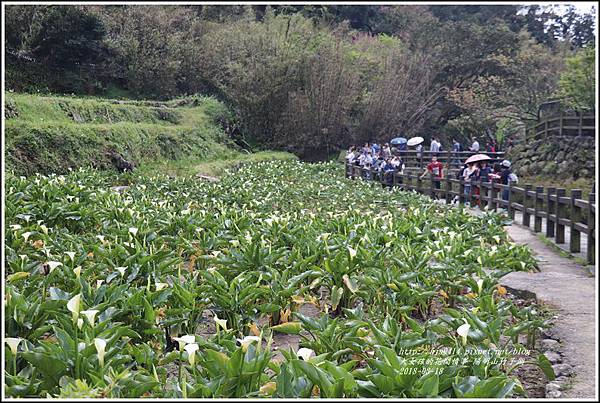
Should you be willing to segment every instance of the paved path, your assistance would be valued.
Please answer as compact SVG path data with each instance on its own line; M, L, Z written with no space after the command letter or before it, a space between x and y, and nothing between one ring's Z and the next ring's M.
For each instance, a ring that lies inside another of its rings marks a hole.
M502 284L512 288L534 292L538 299L557 309L557 316L553 321L553 327L546 333L552 338L560 341L563 362L573 367L575 375L571 388L563 391L561 398L598 398L596 391L596 303L596 294L597 278L592 277L586 269L571 259L560 256L555 250L545 244L529 229L517 224L506 227L508 234L516 243L528 245L536 255L541 271L537 273L514 272L502 278Z
M561 244L557 244L555 238L547 238L556 246L566 252L585 261L586 260L587 246L588 241L586 233L581 233L580 236L581 244L580 248L581 252L570 252L569 248L570 242L570 227L565 226L565 243ZM515 217L514 221L522 227L523 220L522 213L519 211L515 211ZM542 219L541 231L537 234L545 235L546 233L547 219ZM535 218L531 217L530 222L530 229L533 234L534 219ZM593 273L594 266L589 265L590 271L591 269Z

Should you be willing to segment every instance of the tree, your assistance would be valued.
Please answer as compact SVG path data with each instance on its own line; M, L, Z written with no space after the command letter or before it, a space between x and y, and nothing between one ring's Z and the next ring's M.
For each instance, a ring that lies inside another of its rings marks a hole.
M470 116L470 126L480 133L486 133L490 138L494 138L501 121L504 131L511 131L513 135L538 120L538 106L552 97L557 88L558 78L564 66L562 55L538 43L525 30L520 33L517 53L512 56L495 56L496 62L503 67L503 75L480 76L473 84L464 89L458 89L451 92L451 97L463 111L463 115Z
M568 107L581 111L587 111L595 109L595 97L596 93L595 82L595 47L588 47L581 50L575 55L566 60L566 70L561 74L559 82L558 96L562 98L562 103Z

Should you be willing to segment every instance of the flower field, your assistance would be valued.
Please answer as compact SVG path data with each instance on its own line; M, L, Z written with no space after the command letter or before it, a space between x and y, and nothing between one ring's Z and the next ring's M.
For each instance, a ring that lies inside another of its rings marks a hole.
M10 397L314 397L507 397L525 394L507 350L533 345L536 333L547 325L535 306L518 306L498 281L511 271L536 269L529 249L509 243L499 215L489 213L476 217L413 193L384 190L370 183L343 179L343 169L335 163L307 164L290 161L247 164L215 183L190 178L148 177L82 170L63 176L7 177L5 207L5 394ZM276 348L279 337L297 337L300 348ZM549 361L534 354L528 357L552 379ZM120 193L110 188L125 181L130 186ZM453 351L442 358L439 351ZM308 305L316 315L306 314Z

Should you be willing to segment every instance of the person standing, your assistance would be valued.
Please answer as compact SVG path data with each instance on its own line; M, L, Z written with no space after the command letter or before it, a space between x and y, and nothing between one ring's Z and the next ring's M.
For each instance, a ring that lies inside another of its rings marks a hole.
M460 156L461 148L461 144L455 139L453 139L453 143L452 150L454 154L454 163L456 167L456 168L460 168L461 164Z
M502 169L500 173L500 183L503 185L508 185L509 183L509 178L512 173L511 168L511 162L507 160L503 160L501 166L502 164ZM504 201L508 201L509 197L509 192L508 188L504 187L502 191L502 198Z
M437 137L433 137L430 147L430 151L435 154L439 153L441 144L438 140Z
M477 167L476 163L469 163L466 168L463 172L463 177L465 185L464 186L464 194L466 199L465 204L470 205L471 188L471 184L472 180L476 178L477 172Z
M469 151L478 152L480 148L480 146L476 138L473 138L472 144Z
M420 177L421 180L429 172L433 180L435 190L436 189L441 189L441 181L443 178L443 165L437 160L437 156L433 155L430 163L426 167L425 171L423 173ZM434 193L435 198L437 198L437 193Z
M423 167L422 166L421 162L422 160L422 154L423 148L422 144L418 144L415 149L416 151L417 165L418 163L419 168Z
M475 180L481 183L490 181L490 175L492 172L492 167L488 166L487 161L480 161ZM480 196L481 192L479 186L474 186L475 195ZM478 196L477 201L477 206L480 206L480 199ZM481 187L485 186L482 183Z

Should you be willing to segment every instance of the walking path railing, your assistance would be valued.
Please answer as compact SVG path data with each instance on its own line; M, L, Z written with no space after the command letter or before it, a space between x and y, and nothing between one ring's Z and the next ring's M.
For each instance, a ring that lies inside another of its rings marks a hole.
M569 228L570 236L568 250L573 253L582 252L582 234L586 235L586 259L589 264L595 264L595 193L590 193L588 200L582 199L582 190L574 189L567 195L566 189L552 187L546 188L529 184L519 187L510 184L504 185L495 181L486 182L476 181L467 182L447 176L440 180L432 176L426 180L421 179L419 175L409 173L403 174L398 172L380 173L371 169L345 163L345 173L347 178L359 178L380 182L382 186L395 187L428 195L433 198L445 200L449 205L453 202L468 203L472 206L479 205L482 209L486 206L491 210L496 211L501 208L506 209L509 217L514 220L516 211L521 212L522 224L529 227L533 221L533 232L542 233L542 223L544 219L545 235L557 245L565 245L565 228Z
M534 139L544 139L553 136L595 136L595 114L580 114L575 116L562 114L544 119L526 130L526 140L530 141Z
M447 166L458 168L463 164L466 159L473 155L482 153L487 155L491 158L490 163L501 162L505 157L505 152L491 152L481 151L477 152L469 151L465 151L455 152L450 150L437 152L427 151L424 150L420 152L413 150L401 150L399 154L407 168L424 168L430 161L433 155L437 156L438 161Z

